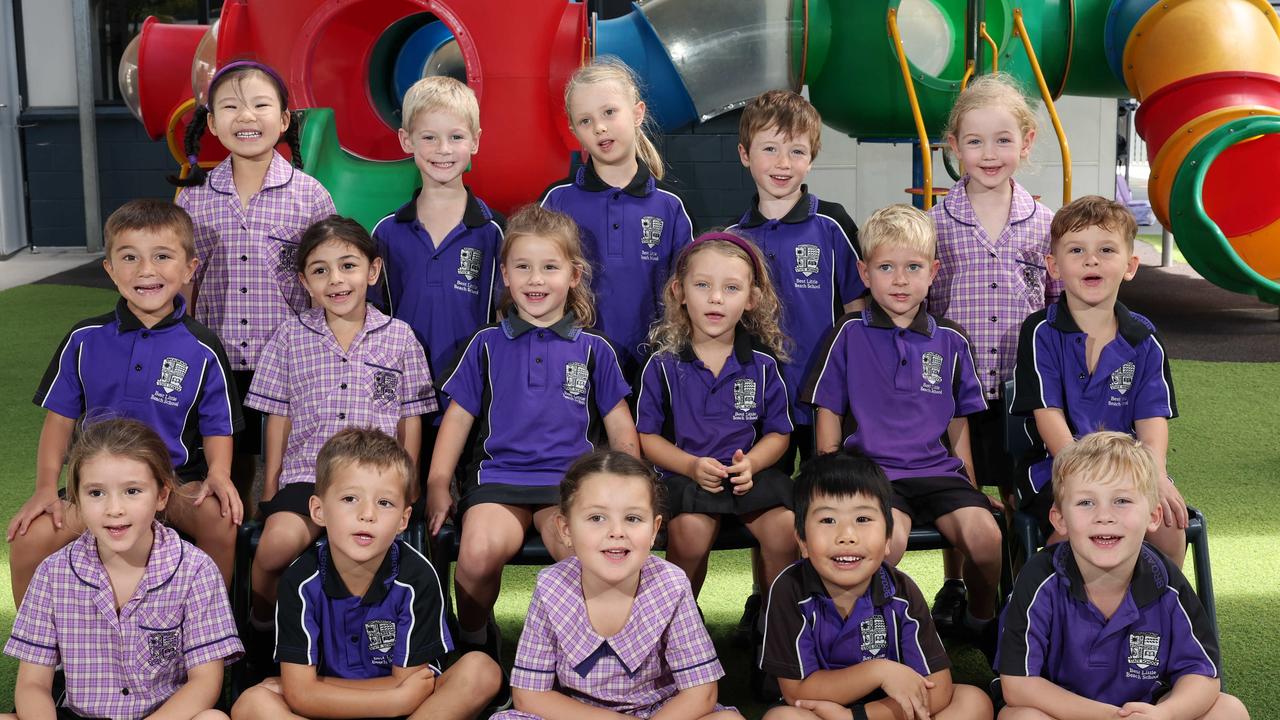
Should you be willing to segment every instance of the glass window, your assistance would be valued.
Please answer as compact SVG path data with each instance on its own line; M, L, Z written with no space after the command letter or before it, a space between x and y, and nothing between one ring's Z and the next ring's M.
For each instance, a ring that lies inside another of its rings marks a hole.
M125 48L141 29L143 21L149 16L156 16L160 22L184 24L209 24L217 19L223 0L91 0L90 7L94 48L94 81L95 99L100 104L123 104L117 81L118 64Z

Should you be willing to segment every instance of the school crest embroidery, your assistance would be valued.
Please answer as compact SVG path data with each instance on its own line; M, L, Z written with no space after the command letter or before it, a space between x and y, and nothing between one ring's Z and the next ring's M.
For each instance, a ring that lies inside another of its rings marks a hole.
M460 260L457 273L470 281L476 280L480 273L484 255L483 251L477 248L464 247L460 251Z
M565 366L565 374L563 386L563 396L580 404L585 404L586 398L586 390L588 382L588 370L586 364L579 362L568 362Z
M1118 392L1122 395L1126 394L1132 384L1136 367L1133 362L1127 362L1112 372L1110 379L1110 389Z
M860 623L862 643L863 658L876 656L883 652L887 645L887 632L886 623L883 615L877 613L872 615Z
M941 380L941 371L943 360L941 355L931 351L923 353L921 360L922 368L922 377L929 385L938 385Z
M291 243L283 243L280 249L279 256L279 271L283 273L291 274L296 271L298 245Z
M1129 654L1127 662L1143 670L1158 665L1161 640L1159 634L1150 632L1137 632L1129 634Z
M756 397L757 385L755 379L745 378L735 380L733 389L734 393L734 406L737 411L745 413L756 408Z
M161 388L168 394L173 394L182 390L182 383L189 368L188 364L183 360L173 357L167 357L162 360L160 377L155 384Z
M396 639L396 624L389 620L372 620L365 623L365 630L368 643L368 648L371 653L387 653L394 647Z
M177 658L180 652L180 629L150 631L147 636L147 649L148 653L147 664L153 667L162 667L168 665Z
M376 370L373 374L371 392L371 398L374 403L381 406L389 406L397 400L399 379L396 373L389 370Z
M808 244L800 244L795 249L795 257L796 261L794 271L799 274L809 277L818 272L821 255L821 250L816 245Z
M650 248L654 247L660 242L664 224L662 218L654 216L643 216L641 220L642 231L641 240L643 244Z
M1025 284L1029 290L1037 290L1040 288L1042 271L1039 267L1031 265L1023 265L1022 268L1023 279Z

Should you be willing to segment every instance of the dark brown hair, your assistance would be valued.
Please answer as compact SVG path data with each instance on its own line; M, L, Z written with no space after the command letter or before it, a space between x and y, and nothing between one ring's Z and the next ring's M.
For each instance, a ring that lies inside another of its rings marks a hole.
M182 248L187 255L187 260L195 258L194 235L193 221L184 209L169 201L149 198L128 201L111 214L104 225L104 248L106 256L110 260L112 250L120 234L125 232L138 231L158 232L166 230L171 231L176 235Z
M325 443L318 454L315 467L315 495L323 497L340 466L359 466L381 470L392 470L402 475L405 500L412 496L413 483L416 479L411 458L395 439L380 430L370 427L348 427L337 432Z
M1057 242L1068 233L1080 231L1090 227L1100 227L1107 231L1121 235L1125 239L1127 251L1132 252L1137 232L1137 223L1131 211L1123 204L1098 195L1087 195L1076 199L1056 212L1051 223L1051 236L1052 250L1056 250Z
M155 479L160 491L174 488L176 481L170 451L158 434L143 422L130 418L113 417L95 419L88 416L79 426L77 438L69 453L68 462L66 496L71 505L79 505L78 495L81 484L84 464L101 455L115 456L137 461L146 466Z
M604 474L643 479L647 482L655 516L663 515L665 502L665 488L658 481L651 467L642 461L626 453L610 449L601 449L582 456L571 465L560 484L560 512L567 517L573 501L583 482L587 477L597 474Z
M755 134L774 127L783 136L793 140L801 138L809 141L811 158L816 159L820 151L822 121L817 109L801 95L791 90L771 90L761 94L748 103L741 116L739 126L739 141L743 148L749 151Z
M330 240L337 240L352 245L372 263L379 257L377 245L366 230L355 220L336 214L332 214L311 224L302 234L296 256L296 270L300 273L305 273L308 258L317 247Z

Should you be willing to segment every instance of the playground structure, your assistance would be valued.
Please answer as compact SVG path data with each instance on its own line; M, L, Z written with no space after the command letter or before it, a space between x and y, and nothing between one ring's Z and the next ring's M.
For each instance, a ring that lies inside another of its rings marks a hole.
M566 171L568 154L578 149L565 120L562 89L569 74L593 54L618 56L643 78L650 113L664 129L674 129L736 109L764 89L805 86L827 125L861 139L905 139L925 148L937 140L955 96L974 74L999 68L1041 95L1063 148L1065 201L1070 195L1070 158L1052 100L1063 94L1137 98L1141 103L1135 122L1153 157L1150 193L1154 210L1198 273L1220 286L1280 305L1280 185L1270 180L1280 164L1280 21L1266 0L787 0L647 0L623 17L591 23L585 3L562 0L227 0L214 27L167 25L148 20L121 62L121 88L151 138L167 137L177 163L186 163L180 140L193 107L214 69L234 59L253 58L274 66L290 86L294 107L309 108L301 142L306 168L329 189L339 210L369 226L410 194L419 176L395 139L400 98L413 80L441 73L466 80L479 99L484 139L467 183L501 210L527 201ZM919 153L923 202L933 199L931 152ZM212 165L226 154L210 137L198 161Z

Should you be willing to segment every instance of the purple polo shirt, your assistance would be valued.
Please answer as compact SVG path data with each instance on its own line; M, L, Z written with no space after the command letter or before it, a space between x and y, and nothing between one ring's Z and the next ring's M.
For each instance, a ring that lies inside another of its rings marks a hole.
M863 311L845 315L818 353L819 360L806 385L803 401L855 420L856 430L844 440L844 446L861 451L882 466L891 481L906 478L952 476L967 480L961 460L950 454L942 442L951 419L974 414L986 408L966 337L956 326L919 311L909 328L898 328L872 299Z
M344 351L325 321L324 309L314 308L286 321L271 339L263 353L244 404L268 414L289 417L291 424L278 487L298 482L314 482L314 463L323 444L341 429L356 426L376 428L394 437L400 419L427 414L437 409L436 395L423 351L408 325L385 315L369 305L364 326Z
M420 187L407 203L380 221L372 232L384 264L381 281L369 290L369 300L409 325L426 351L433 374L437 376L453 364L462 347L477 329L493 321L497 298L502 288L498 259L504 235L505 219L489 208L468 189L466 206L461 222L436 243L418 219L416 205Z
M977 369L987 400L1000 399L1004 381L1012 377L1020 323L1027 315L1057 301L1063 285L1048 276L1044 257L1050 252L1050 227L1054 212L1037 201L1013 180L1008 222L997 238L990 237L979 221L967 194L967 175L954 185L943 201L929 211L936 228L940 269L930 288L927 307L931 314L953 320L966 330L974 349Z
M1094 431L1109 430L1135 434L1135 421L1155 417L1174 418L1177 412L1169 363L1160 337L1149 319L1130 311L1118 301L1114 307L1118 328L1116 337L1102 349L1096 368L1090 373L1087 366L1086 337L1073 318L1064 299L1028 317L1022 325L1011 413L1031 417L1037 408L1061 408L1075 440ZM1036 492L1048 486L1051 478L1052 459L1036 431L1034 417L1026 418L1026 428L1034 446L1028 478Z
M397 538L388 549L364 596L352 596L336 567L326 541L315 543L287 568L280 579L276 616L276 662L315 666L319 677L362 679L390 676L393 667L415 667L436 662L454 647L447 628L441 583L430 562L410 546Z
M583 595L580 560L572 556L539 572L513 666L510 685L521 689L546 692L555 689L579 701L634 717L649 718L679 691L715 682L725 675L697 607L687 577L679 568L651 554L641 567L639 585L627 620L620 632L604 638L592 627ZM517 713L494 715L495 719L529 717Z
M736 450L749 451L761 437L769 433L789 434L793 431L789 395L775 358L756 344L745 328L739 325L735 332L733 353L728 357L718 376L714 375L688 346L678 354L662 353L653 355L643 367L636 406L636 423L638 432L662 436L684 451L698 457L712 457L727 465ZM676 474L663 469L664 477Z
M583 248L593 268L592 288L594 292L598 319L596 327L618 345L628 368L638 367L644 360L643 344L651 324L660 318L663 289L681 249L692 240L694 225L680 197L672 191L671 186L654 178L645 164L640 161L637 173L624 188L615 188L601 180L590 162L579 168L574 176L552 186L544 193L541 206L569 214L579 225Z
M802 680L818 670L840 670L865 661L880 659L901 663L923 676L950 668L950 662L933 624L929 608L916 584L903 572L884 563L877 571L864 594L859 597L847 617L842 616L816 569L808 560L800 560L781 572L770 587L760 668L779 678Z
M260 190L251 197L246 208L241 205L232 176L231 157L209 172L205 185L182 189L176 202L190 214L195 227L195 248L200 261L194 280L196 291L195 316L224 342L233 370L254 371L262 349L283 321L309 307L309 297L297 278L296 261L300 236L310 224L337 212L330 196L322 185L275 153Z
M88 531L44 560L38 568L21 605L3 652L23 662L52 667L61 664L66 675L66 697L62 705L80 716L123 719L148 717L185 684L190 669L214 661L232 662L243 653L223 580L212 559L159 522L152 522L155 539L143 574L132 597L117 611L114 591L98 554L95 537Z
M478 432L467 477L472 484L497 483L532 486L558 485L571 463L604 440L603 417L630 393L616 352L603 335L577 327L573 315L569 314L551 327L534 327L516 314L476 332L466 346L456 366L441 385L442 392L477 419Z
M1214 630L1198 598L1179 569L1146 542L1137 556L1128 592L1111 618L1106 618L1088 599L1085 585L1069 543L1063 542L1042 550L1025 565L1017 577L1011 599L1003 610L1001 639L994 667L1000 675L1042 677L1077 695L1116 706L1131 702L1150 702L1186 674L1219 677L1219 650Z
M783 375L793 400L793 416L799 425L813 424L811 408L801 402L799 396L805 380L818 357L817 352L835 321L844 314L843 305L863 295L865 288L856 269L860 253L857 243L858 228L841 205L820 200L802 185L802 196L785 216L774 220L766 219L758 210L758 195L753 196L752 207L730 230L741 233L754 241L764 254L783 308L782 329L794 342L795 349L793 361L783 366Z
M75 419L104 409L145 423L161 436L180 475L202 463L202 438L231 435L243 428L241 409L228 361L215 334L186 314L182 296L175 296L173 314L147 329L120 298L113 312L78 322L70 331L51 360L32 402L64 417Z

